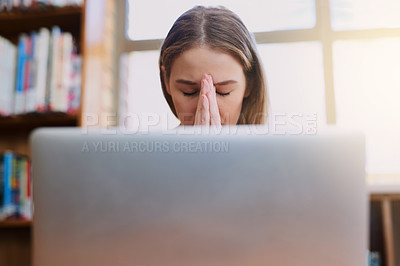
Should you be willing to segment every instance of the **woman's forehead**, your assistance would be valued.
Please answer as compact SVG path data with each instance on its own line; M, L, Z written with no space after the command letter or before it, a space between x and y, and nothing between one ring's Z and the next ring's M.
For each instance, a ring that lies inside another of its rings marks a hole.
M210 74L216 82L233 79L240 81L244 78L243 67L237 59L228 53L206 47L196 47L185 51L174 60L171 71L171 78L186 79L194 81L200 81L203 74Z

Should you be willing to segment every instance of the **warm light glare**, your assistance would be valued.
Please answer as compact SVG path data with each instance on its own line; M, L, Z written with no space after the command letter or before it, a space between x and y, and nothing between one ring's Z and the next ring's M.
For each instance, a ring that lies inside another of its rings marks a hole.
M359 129L366 133L367 147L367 173L372 174L400 174L400 56L400 38L365 41L336 41L333 46L334 56L334 80L336 97L337 117L337 124L344 127Z
M396 0L331 0L330 2L332 22L332 28L335 30L342 30L386 28L400 27L400 1Z
M326 124L325 91L323 71L322 50L322 45L318 42L303 42L301 43L273 44L259 45L259 51L263 61L265 68L269 96L270 108L272 113L288 113L299 114L303 116L311 116L315 114L317 117L318 126L321 127Z

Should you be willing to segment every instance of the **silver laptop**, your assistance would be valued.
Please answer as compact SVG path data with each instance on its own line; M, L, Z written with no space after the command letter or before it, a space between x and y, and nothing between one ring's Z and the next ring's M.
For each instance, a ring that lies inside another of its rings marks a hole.
M162 266L264 266L269 265L366 266L367 234L367 201L365 183L365 157L363 136L357 134L331 133L308 136L276 136L248 130L237 131L204 134L178 132L150 133L105 132L99 131L85 132L78 128L38 129L31 137L33 172L34 221L33 230L33 266L101 266L105 265Z

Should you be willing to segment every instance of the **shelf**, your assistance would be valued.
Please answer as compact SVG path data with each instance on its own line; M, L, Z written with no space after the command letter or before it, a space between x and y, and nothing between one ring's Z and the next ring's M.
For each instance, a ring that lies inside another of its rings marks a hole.
M51 127L56 126L78 126L78 120L77 115L61 113L33 113L29 114L15 116L5 117L0 117L0 133L6 133L15 132L15 130L31 130L38 127L49 126Z
M6 220L4 221L0 221L0 228L27 228L31 227L32 223L30 220Z
M47 6L40 6L36 7L21 9L16 9L9 11L0 11L0 20L5 20L9 19L13 21L17 19L23 20L28 19L41 19L45 16L53 18L57 16L62 15L81 14L82 10L81 6L67 6L63 7Z
M40 7L23 10L14 10L6 12L4 11L0 12L0 35L8 39L16 45L18 41L18 36L22 33L29 33L32 31L37 31L42 27L50 28L57 24L63 31L71 32L78 41L80 40L81 25L81 21L83 10L83 8L79 6L68 6L66 7ZM9 27L11 23L13 27Z

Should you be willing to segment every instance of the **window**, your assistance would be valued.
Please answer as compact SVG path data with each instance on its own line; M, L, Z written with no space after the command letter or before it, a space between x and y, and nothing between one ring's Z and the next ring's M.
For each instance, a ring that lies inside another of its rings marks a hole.
M371 174L389 174L400 173L400 145L399 141L400 131L400 49L400 38L386 38L384 39L340 41L335 42L333 47L334 63L337 124L343 127L361 129L366 134L367 166L367 172Z
M196 5L213 6L217 6L221 5L229 8L241 17L250 31L255 32L296 29L303 29L315 27L315 5L313 0L282 0L276 1L254 0L247 1L231 0L178 0L170 1L148 0L144 1L138 0L128 0L127 34L130 39L135 40L158 39L164 38L176 19L184 12Z
M329 124L336 124L342 127L359 129L365 132L367 141L367 173L372 174L400 174L400 144L396 144L400 131L400 106L396 100L400 99L400 55L396 47L400 47L400 4L397 0L368 1L362 0L267 0L227 1L205 0L157 1L127 0L128 8L126 29L122 52L129 53L129 112L167 114L169 121L178 124L163 97L159 80L158 65L158 50L162 41L176 18L186 10L198 4L209 6L224 5L239 15L250 30L254 32L265 68L272 112L287 112L309 114L316 114L319 128Z
M377 1L365 0L334 0L330 2L332 21L332 28L335 30L353 30L368 29L391 28L400 27L400 4L399 0L381 0Z

